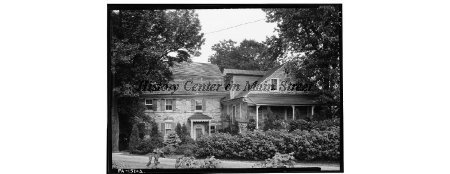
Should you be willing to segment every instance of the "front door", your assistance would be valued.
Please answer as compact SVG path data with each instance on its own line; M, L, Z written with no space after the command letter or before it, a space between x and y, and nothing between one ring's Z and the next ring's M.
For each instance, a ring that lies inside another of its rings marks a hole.
M194 129L195 131L193 132L195 132L194 136L194 140L196 140L196 139L201 137L204 133L204 126L202 125L195 125Z

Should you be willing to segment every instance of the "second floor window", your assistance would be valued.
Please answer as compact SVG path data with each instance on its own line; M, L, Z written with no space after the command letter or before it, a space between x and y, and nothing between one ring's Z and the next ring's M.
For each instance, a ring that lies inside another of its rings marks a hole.
M278 89L278 79L271 79L271 90L273 91Z
M173 110L173 104L174 100L172 99L168 99L164 100L166 101L165 107L167 107L164 109L169 110Z
M153 110L153 103L152 99L145 99L145 105L148 111L149 110Z
M202 104L202 100L195 100L195 110L199 111L203 109L202 106L203 108Z

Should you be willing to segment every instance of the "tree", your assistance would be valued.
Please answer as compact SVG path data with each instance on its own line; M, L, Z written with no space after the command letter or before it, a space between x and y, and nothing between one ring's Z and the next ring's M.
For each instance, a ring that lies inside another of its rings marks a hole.
M244 40L238 45L236 45L236 42L231 40L224 40L212 46L212 50L216 52L208 58L210 63L218 65L221 71L226 68L231 69L259 70L269 70L279 64L276 61L276 57L273 57L271 53L271 49L264 44L265 43L260 43L254 40Z
M176 147L181 143L181 139L179 137L176 132L171 132L169 133L168 134L166 140L164 142L165 145L168 146Z
M142 91L142 85L148 82L155 82L164 83L171 80L171 73L169 69L175 62L190 61L190 55L198 55L198 51L204 42L203 33L200 33L201 27L196 13L192 10L112 10L110 13L110 30L111 36L110 54L111 60L110 75L111 83L113 88L111 105L112 151L118 151L119 127L119 117L117 107L117 103L120 98L126 96L137 97Z
M137 124L134 124L132 130L130 137L129 145L129 149L131 153L134 153L137 149L138 145L139 146L141 139L140 141L139 134L139 130Z
M330 117L338 117L342 116L340 88L341 66L340 62L342 57L340 53L341 47L340 35L342 28L342 13L341 6L335 5L325 5L313 8L296 9L292 8L286 9L263 9L266 14L268 22L277 22L278 26L278 35L275 40L279 41L272 45L283 51L277 53L280 58L287 62L287 69L289 73L293 74L297 82L312 85L311 93L319 95L318 100L322 105L321 114Z
M175 130L175 131L180 138L183 136L182 129L182 127L180 123L177 123Z

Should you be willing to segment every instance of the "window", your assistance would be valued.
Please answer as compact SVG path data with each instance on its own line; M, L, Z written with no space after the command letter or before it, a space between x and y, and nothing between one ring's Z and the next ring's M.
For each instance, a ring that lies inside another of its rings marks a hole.
M271 79L271 90L278 90L278 79Z
M210 128L211 133L215 133L216 131L216 126L215 125L211 125Z
M232 107L232 120L235 120L236 118L236 107L234 104Z
M149 110L153 110L153 103L152 99L145 99L145 105L148 111Z
M166 103L165 108L166 106L166 110L173 110L173 104L172 106L173 102L173 99L166 99L165 101Z
M195 110L199 111L203 109L202 102L202 100L195 100Z
M172 128L172 123L165 123L165 134L169 134L167 133L171 132Z

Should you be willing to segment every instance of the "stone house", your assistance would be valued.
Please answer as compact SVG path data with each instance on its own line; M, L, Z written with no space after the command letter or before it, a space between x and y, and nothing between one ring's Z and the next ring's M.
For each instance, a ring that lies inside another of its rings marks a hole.
M145 112L147 116L154 118L158 124L158 128L163 135L167 135L170 131L174 131L177 123L186 125L193 139L203 135L215 132L220 125L221 121L221 106L220 101L227 94L224 88L218 88L217 84L223 84L223 77L217 65L206 63L198 63L194 62L190 63L185 62L176 64L171 68L173 80L168 84L174 84L180 86L176 91L166 90L161 90L144 93L141 97L147 108ZM215 85L214 89L206 89L202 88L202 84L211 84Z
M268 71L257 71L230 69L224 69L223 74L217 65L206 63L185 63L175 64L171 69L173 75L173 79L169 84L178 84L178 89L174 91L168 90L161 90L143 94L141 97L147 108L146 114L154 119L158 124L158 128L163 135L167 135L170 131L174 131L177 123L186 125L192 138L195 139L203 135L208 135L237 122L239 126L239 132L245 131L248 123L251 119L255 120L257 129L260 129L264 124L263 120L267 118L268 114L274 114L277 119L286 120L300 119L313 116L315 107L314 98L303 91L288 85L292 83L290 76L286 73L284 65L276 67ZM225 84L225 77L228 77L230 81Z

